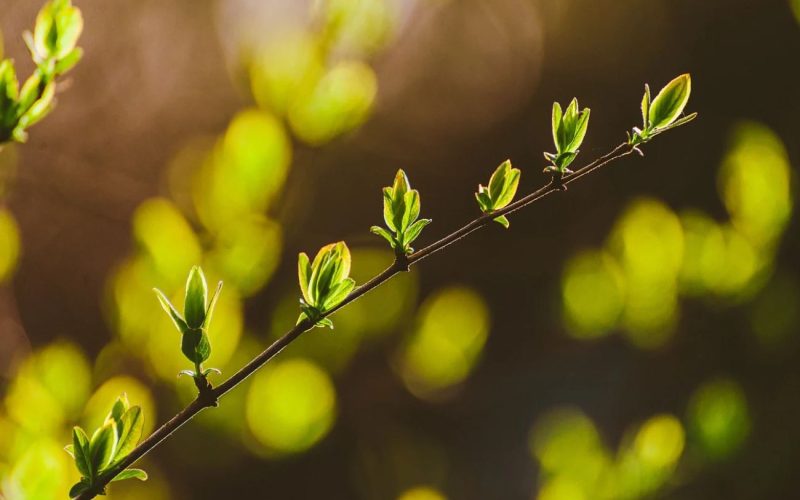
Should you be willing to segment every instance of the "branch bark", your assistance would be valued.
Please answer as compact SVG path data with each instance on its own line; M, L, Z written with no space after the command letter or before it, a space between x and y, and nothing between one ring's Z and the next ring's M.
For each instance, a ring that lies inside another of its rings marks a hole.
M356 289L340 304L322 316L327 317L381 285L399 273L408 271L409 267L455 243L478 229L491 224L496 217L513 213L537 201L554 192L566 190L566 186L599 169L636 151L635 147L623 143L604 155L574 172L560 178L554 176L548 184L501 209L488 214L484 214L430 245L415 252L404 259L397 259L391 266ZM195 400L155 431L143 441L113 469L98 479L94 487L78 496L78 500L88 500L104 492L104 488L118 474L136 462L196 415L206 408L217 406L219 399L255 372L306 331L312 329L314 325L306 320L296 325L230 377L218 386L206 391L201 391Z

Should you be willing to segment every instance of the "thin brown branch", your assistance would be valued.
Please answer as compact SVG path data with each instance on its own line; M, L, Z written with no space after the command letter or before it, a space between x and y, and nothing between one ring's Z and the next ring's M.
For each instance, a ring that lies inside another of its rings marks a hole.
M551 193L565 190L565 186L609 164L634 152L634 148L624 142L608 153L574 172L559 179L555 178L546 185L501 209L489 214L484 214L430 245L415 252L404 259L396 260L391 266L356 289L339 305L322 315L324 319L387 281L397 274L408 270L410 266L460 240L474 231L491 224L496 217L513 213L537 201ZM78 496L78 500L88 500L100 494L113 477L136 462L205 408L216 406L219 399L255 372L301 335L314 327L309 321L305 320L296 325L230 377L218 386L209 391L201 393L196 399L142 442L113 469L99 478L94 487Z

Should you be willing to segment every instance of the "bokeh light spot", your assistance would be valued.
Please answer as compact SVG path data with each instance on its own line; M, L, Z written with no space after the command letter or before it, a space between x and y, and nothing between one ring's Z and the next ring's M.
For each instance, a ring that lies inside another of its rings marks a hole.
M201 254L200 244L195 234L189 224L174 204L168 200L161 198L155 198L143 202L136 210L133 217L133 230L135 238L145 252L156 271L173 285L184 282L186 270L200 262Z
M246 407L246 416L249 429L259 443L275 454L296 453L308 449L324 437L332 427L336 412L336 395L334 386L329 376L313 363L299 358L271 363L255 375L248 392Z
M291 159L291 145L282 124L272 114L255 109L248 109L238 113L231 122L225 135L199 171L195 179L193 195L197 212L204 224L214 232L221 230L229 224L236 224L241 217L264 212L273 198L283 186Z
M429 486L418 486L407 490L400 495L397 500L447 500L447 497L438 490Z
M540 490L536 500L584 500L588 498L584 492L583 488L570 479L563 477L556 477L546 482L546 483Z
M239 218L236 222L220 228L216 235L214 246L207 257L212 267L218 270L225 278L226 283L237 288L242 295L249 296L261 289L272 275L279 261L282 245L282 233L280 225L260 215L252 215Z
M615 225L609 243L610 249L621 264L627 285L627 300L622 319L625 332L634 344L643 348L657 348L664 344L671 334L678 313L677 288L677 275L682 262L684 245L682 228L678 217L665 205L659 201L651 199L642 199L632 203Z
M721 195L730 214L733 225L755 245L762 247L770 247L783 231L789 219L792 206L790 187L790 174L791 170L785 148L780 139L768 128L757 123L745 122L734 129L731 147L719 172L719 186Z
M68 486L67 479L68 456L61 446L50 440L45 439L32 444L12 467L10 472L6 477L4 473L0 497L10 500L43 500L63 497Z
M482 297L472 290L464 287L453 287L441 290L430 297L423 304L417 319L417 325L407 342L401 355L400 364L401 374L408 389L418 397L429 398L438 396L444 390L462 382L469 374L480 356L489 333L489 311Z
M16 266L20 250L20 237L18 228L15 220L11 213L4 209L0 209L0 283L6 281L12 274Z
M750 432L750 418L746 399L742 390L737 383L728 379L716 379L703 384L693 395L689 405L688 414L688 419L693 437L706 457L712 460L722 459L728 457L742 445Z
M618 266L611 257L603 252L589 251L573 256L566 265L562 278L562 294L565 319L571 335L578 338L594 338L604 335L616 326L625 302L624 279Z
M608 465L609 459L593 422L579 410L566 407L550 410L538 419L530 434L529 444L532 454L536 457L547 474L569 479L570 484L588 487L596 482ZM553 486L555 496L561 487Z
M680 273L680 288L681 292L688 295L697 296L714 291L716 284L722 282L726 272L725 259L720 257L726 254L726 243L724 234L718 223L700 211L688 211L681 214L680 219L684 234L684 257Z
M289 110L289 121L296 135L307 143L314 145L322 144L361 125L367 117L377 93L377 78L371 67L359 61L344 61L337 64L327 71L304 97L297 100Z
M659 415L651 418L643 424L636 436L634 446L638 457L649 466L656 468L662 468L669 467L675 464L683 452L685 441L685 436L683 427L676 417L670 415Z

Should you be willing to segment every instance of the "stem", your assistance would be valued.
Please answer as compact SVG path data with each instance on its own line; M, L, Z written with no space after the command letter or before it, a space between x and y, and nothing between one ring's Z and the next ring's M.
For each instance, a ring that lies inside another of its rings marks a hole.
M399 258L388 268L351 292L340 304L323 314L322 318L329 316L387 281L397 274L406 271L412 265L460 240L478 229L491 224L496 217L513 213L537 201L551 193L565 190L567 185L605 166L634 152L634 147L624 142L605 155L597 159L578 170L559 179L554 177L548 184L499 210L480 216L454 232L404 258ZM216 401L259 369L302 334L315 326L310 321L304 320L296 325L230 377L218 386L205 392L201 392L196 399L142 442L113 469L102 475L93 487L76 498L80 500L88 500L103 492L105 487L111 479L141 458L202 410L216 405Z

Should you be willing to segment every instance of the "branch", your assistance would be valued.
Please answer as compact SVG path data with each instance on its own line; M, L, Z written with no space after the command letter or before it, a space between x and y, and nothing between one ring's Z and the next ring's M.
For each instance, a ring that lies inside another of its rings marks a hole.
M408 271L409 267L460 240L474 231L491 224L495 218L515 212L556 191L565 191L567 185L597 170L638 150L635 146L624 142L608 153L574 172L563 176L554 175L549 183L535 191L501 209L488 214L484 214L432 244L415 252L407 257L398 257L391 266L356 289L339 305L322 315L320 319L325 318L381 285L399 273ZM114 468L105 473L97 481L94 487L77 496L78 500L87 500L105 492L104 488L114 477L137 461L205 408L217 406L218 400L255 372L306 331L313 329L314 323L304 319L217 387L201 392L194 401L159 428L143 441Z

